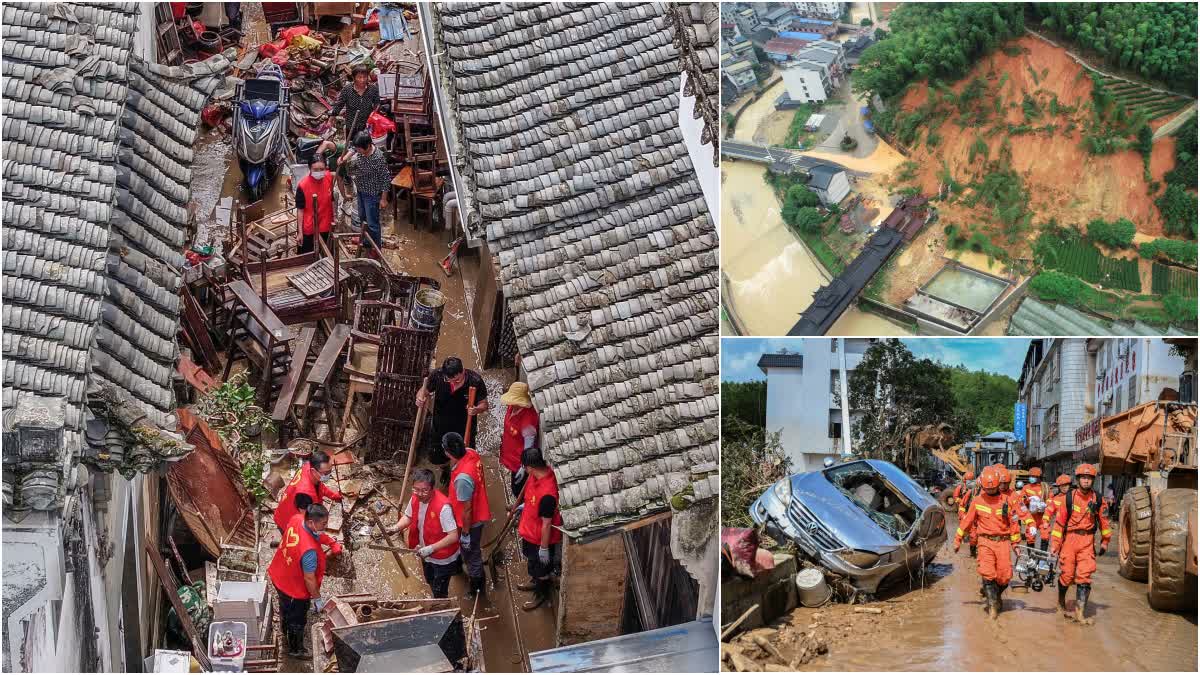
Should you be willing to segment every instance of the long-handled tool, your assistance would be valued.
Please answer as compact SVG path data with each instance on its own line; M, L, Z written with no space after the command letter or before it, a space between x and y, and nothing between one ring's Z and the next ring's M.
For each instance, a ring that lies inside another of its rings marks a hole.
M402 481L401 498L403 499L408 493L408 483L416 452L417 443L422 434L423 426L427 412L427 407L425 403L422 403L419 408L414 422L404 476ZM421 387L422 391L427 390L428 376L426 376L423 381Z
M469 411L465 429L463 436L464 447L470 447L471 434L475 413L469 410L475 406L476 396L476 387L472 386L468 390L468 399L467 406Z
M401 547L397 547L392 543L392 539L379 517L372 508L368 507L368 512L375 525L379 528L380 534L386 545L385 550L390 550L397 565L406 578L410 577L408 571L400 554ZM379 546L378 544L369 544L368 548L375 548Z

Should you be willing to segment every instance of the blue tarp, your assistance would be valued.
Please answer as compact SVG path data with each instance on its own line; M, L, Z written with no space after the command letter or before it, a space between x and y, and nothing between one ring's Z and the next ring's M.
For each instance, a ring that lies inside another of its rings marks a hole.
M778 37L810 41L818 41L823 39L823 35L816 33L784 31L778 33Z

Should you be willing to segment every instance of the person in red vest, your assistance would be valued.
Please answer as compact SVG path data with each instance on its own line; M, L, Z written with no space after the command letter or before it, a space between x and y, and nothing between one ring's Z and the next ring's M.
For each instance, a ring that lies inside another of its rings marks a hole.
M552 575L562 536L560 528L563 521L559 511L557 479L552 468L547 465L540 449L535 446L525 450L522 455L522 463L528 476L524 489L524 499L516 505L515 510L520 512L518 532L522 539L522 552L528 563L529 582L518 585L518 590L533 591L535 597L523 605L524 610L529 611L537 608L548 602L553 583Z
M309 162L309 173L298 183L295 196L298 228L302 235L299 248L301 254L313 251L315 247L315 237L318 232L328 246L334 216L333 192L334 182L334 174L328 170L326 161L318 154Z
M500 402L506 406L500 450L500 462L512 475L512 493L514 497L518 496L525 480L525 473L521 463L523 451L537 444L540 424L539 415L531 400L529 387L527 383L517 381L512 383L507 391L501 397Z
M473 598L484 589L484 575L481 545L484 526L492 518L484 478L482 459L476 450L466 447L460 434L451 431L443 436L442 447L451 465L451 481L450 502L460 529L459 544L466 564L469 583L468 597Z
M423 562L424 576L431 589L433 598L448 598L450 578L461 570L459 527L450 499L440 491L434 488L434 474L427 469L418 469L413 472L413 495L397 525L396 529L401 531L407 529L407 548L416 549Z
M322 546L329 545L329 554L341 554L342 545L324 532L328 519L328 510L320 504L310 504L304 512L294 514L284 530L283 537L266 572L279 595L281 619L287 640L290 655L296 658L311 658L311 653L303 646L310 603L315 600L318 612L325 602L320 598L320 590L326 567L326 554Z
M322 483L322 477L327 476L332 472L332 463L326 453L318 450L312 453L309 461L302 466L287 484L274 513L274 521L282 533L293 516L304 511L310 504L321 503L320 499L326 498L341 502L342 494L337 490L329 488Z

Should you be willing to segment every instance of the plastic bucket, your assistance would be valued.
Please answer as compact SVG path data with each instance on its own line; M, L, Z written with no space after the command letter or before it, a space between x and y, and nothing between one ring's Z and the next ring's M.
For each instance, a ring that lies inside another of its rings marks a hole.
M440 291L430 288L426 288L418 291L415 296L413 308L410 317L412 327L416 328L433 330L437 329L440 323L445 302L445 297Z
M832 592L826 583L822 572L814 567L808 567L798 572L795 578L799 601L803 606L813 608L822 606L830 599Z

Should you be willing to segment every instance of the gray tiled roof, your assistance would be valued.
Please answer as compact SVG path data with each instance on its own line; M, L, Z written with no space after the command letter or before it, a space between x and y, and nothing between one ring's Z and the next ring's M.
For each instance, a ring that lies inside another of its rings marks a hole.
M768 353L760 355L757 365L765 374L767 368L803 368L803 355L799 354L786 354Z
M1032 297L1026 297L1021 302L1008 325L1007 334L1011 336L1132 336L1181 336L1190 334L1172 326L1165 332L1140 321L1115 323L1085 313L1067 305L1055 305L1042 302Z
M810 177L809 185L821 189L827 189L833 179L832 178L843 171L831 166L823 164L816 164L809 169Z
M717 236L679 128L680 59L662 4L503 4L434 4L435 60L454 76L445 80L453 124L462 145L455 150L468 195L458 197L485 223L490 249L499 255L503 286L535 403L542 415L546 453L559 477L565 528L576 534L598 531L666 509L672 495L714 496L717 492L718 422L718 279Z
M178 294L190 188L192 150L201 108L230 61L222 56L189 67L169 68L144 63L132 55L139 3L127 2L96 6L61 3L6 3L3 9L4 51L4 379L5 441L25 444L18 422L24 415L62 409L62 461L20 464L5 458L5 500L27 508L52 508L61 498L75 463L81 458L102 469L147 470L160 460L162 436L129 435L129 426L149 424L170 431L175 429L171 383L177 354ZM21 487L31 474L55 477L59 493L52 501L44 483L29 495Z

